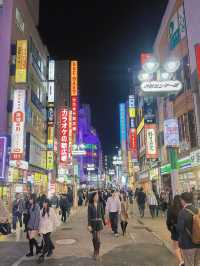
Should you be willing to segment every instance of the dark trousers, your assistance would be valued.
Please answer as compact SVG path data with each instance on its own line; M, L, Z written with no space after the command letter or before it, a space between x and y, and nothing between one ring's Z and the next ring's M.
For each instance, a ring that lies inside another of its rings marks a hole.
M145 208L145 203L138 203L138 204L140 215L143 219L144 216Z
M33 251L35 245L36 251L36 255L38 253L40 249L36 240L34 239L29 239L29 243L30 253L33 254Z
M24 213L23 216L23 221L25 228L25 232L29 231L28 230L27 225L28 225L29 215L26 213Z
M124 236L126 232L126 230L128 223L127 221L121 221L121 227L123 234Z
M116 234L118 233L118 212L110 212L109 215L110 220L111 224L112 231Z
M52 250L55 248L51 239L51 234L50 232L48 233L43 235L44 245L42 254L45 255L47 253L52 253Z
M100 231L94 231L92 232L93 240L92 238L94 250L94 256L95 256L99 255L100 245Z
M150 213L153 219L155 217L156 213L156 205L150 205L149 207Z
M20 227L22 227L22 213L16 212L18 213L14 213L13 216L13 229L16 230L16 226L18 220L20 224Z
M62 212L61 217L61 221L65 223L66 222L67 214L67 210L66 209L62 209L61 212Z

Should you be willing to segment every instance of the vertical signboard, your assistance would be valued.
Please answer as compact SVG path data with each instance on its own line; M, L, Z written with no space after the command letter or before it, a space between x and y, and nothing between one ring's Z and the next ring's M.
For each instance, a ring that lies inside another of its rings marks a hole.
M26 83L27 79L27 69L28 51L28 44L27 40L18 40L17 43L16 61L16 65L15 82L18 83Z
M77 130L78 124L78 97L74 96L72 96L71 99L72 116L72 130L74 134Z
M49 67L48 80L50 81L54 81L55 77L55 61L54 60L50 60L49 63Z
M67 163L68 159L68 112L67 108L62 108L60 112L60 163Z
M21 160L23 159L24 143L24 133L25 113L25 101L26 93L24 89L18 89L14 90L13 106L12 119L12 129L11 148L11 159L14 160Z
M47 153L47 169L49 170L53 170L54 168L54 151L52 150L48 150Z
M120 141L122 145L125 141L126 144L126 108L125 103L121 103L119 106L120 116Z
M129 98L129 117L131 118L135 118L136 116L136 107L135 96L134 95L130 95Z
M48 84L48 102L50 103L54 103L55 94L54 81L49 81Z
M72 124L72 111L70 111L72 110L68 111L68 161L70 165L72 162L72 151L73 139Z
M137 129L130 129L129 132L129 149L130 149L133 160L137 160Z
M0 180L6 179L5 178L5 171L6 161L7 145L7 138L5 137L0 137Z
M146 158L149 159L157 159L158 157L157 141L156 132L156 125L154 124L147 124L146 126L145 124L146 141Z
M78 96L78 61L71 61L71 96Z
M167 146L178 146L179 144L179 132L178 123L177 119L169 119L164 121L164 144Z
M195 47L196 58L197 70L198 79L200 82L200 44L197 44Z

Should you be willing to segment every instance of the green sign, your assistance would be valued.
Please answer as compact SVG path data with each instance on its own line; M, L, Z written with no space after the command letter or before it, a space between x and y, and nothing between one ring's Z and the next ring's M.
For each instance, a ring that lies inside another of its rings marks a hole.
M189 156L178 160L176 164L176 168L172 168L171 164L167 164L162 166L161 169L161 175L170 174L172 171L172 169L186 169L191 167L192 166L190 157Z

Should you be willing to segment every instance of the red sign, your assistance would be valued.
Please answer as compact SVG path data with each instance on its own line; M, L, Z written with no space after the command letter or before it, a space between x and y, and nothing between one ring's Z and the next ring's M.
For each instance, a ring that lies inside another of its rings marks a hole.
M72 116L72 130L74 134L77 130L78 124L78 97L76 96L72 96L71 99Z
M62 108L60 112L60 163L67 163L68 159L68 126L68 110L66 108Z
M198 76L198 80L200 80L200 44L198 44L195 46L196 58L197 70Z
M145 62L149 60L151 58L152 54L148 53L142 53L141 56L141 65L145 64Z
M68 145L68 163L71 164L72 162L72 151L73 139L72 124L72 113L71 109L68 113L68 135L69 133L68 143L69 147Z
M137 129L130 129L129 133L129 137L130 149L132 156L133 159L137 159Z

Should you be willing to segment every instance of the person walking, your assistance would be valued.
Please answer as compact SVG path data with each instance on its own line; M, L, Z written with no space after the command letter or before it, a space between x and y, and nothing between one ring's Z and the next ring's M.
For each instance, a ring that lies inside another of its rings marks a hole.
M193 232L194 228L193 221L193 216L198 214L199 210L193 206L193 197L192 193L186 192L182 194L181 195L181 204L183 208L180 212L178 216L177 231L178 229L179 235L179 245L182 250L182 252L184 260L184 266L200 266L200 242L199 244L193 243ZM198 229L198 231L194 233L197 234L200 238L200 232Z
M126 233L126 229L128 224L128 202L127 197L125 192L124 191L121 195L121 216L120 214L121 222L121 227L123 235L123 237Z
M21 198L19 193L17 193L16 196L15 200L13 202L12 207L13 223L13 230L16 231L17 220L18 222L19 220L20 228L22 228L22 220L23 206L23 202Z
M90 198L89 204L88 207L88 229L92 234L92 239L94 250L94 257L96 260L99 256L101 240L100 239L100 233L103 228L103 225L104 217L102 205L99 202L99 198L97 190L96 192L93 192Z
M158 208L158 203L155 195L153 191L150 191L147 196L147 203L149 207L150 213L153 219L155 216L156 216Z
M145 217L144 216L145 208L146 198L146 194L144 192L142 186L137 194L137 197L136 197L138 205L141 218Z
M67 196L63 194L60 200L60 204L61 216L61 221L64 223L66 223L67 217L67 212L69 215L70 204Z
M44 244L42 254L39 259L40 261L44 260L45 255L46 253L48 258L49 257L53 254L53 249L54 251L55 247L51 239L51 234L56 228L59 225L58 222L57 216L54 209L51 207L50 206L50 201L47 199L45 199L43 203L43 207L41 211L40 210L40 214L39 233L43 236Z
M111 223L111 227L114 234L117 238L119 236L118 231L118 218L121 212L121 203L119 197L114 190L112 190L111 195L112 196L108 198L106 206L106 213L109 218Z
M179 234L177 230L178 215L182 209L181 201L181 197L178 195L177 194L174 198L172 205L169 208L167 214L167 222L166 220L167 227L171 234L171 239L173 243L173 248L175 255L177 258L179 262L179 266L184 266L184 262L183 258L179 245L178 241L179 237Z
M27 228L29 217L30 201L30 195L26 195L24 198L23 203L23 217L24 229L25 227L24 232L26 232L29 230Z
M27 226L28 233L27 231L27 237L29 241L29 244L30 252L25 256L30 257L34 255L33 250L35 245L36 250L36 254L39 254L40 250L39 246L36 240L38 234L40 219L40 206L36 203L37 199L36 194L31 194L30 199L29 218Z
M9 222L9 213L8 209L4 206L4 203L2 199L0 199L0 233L4 235L7 235L11 233L11 226Z

